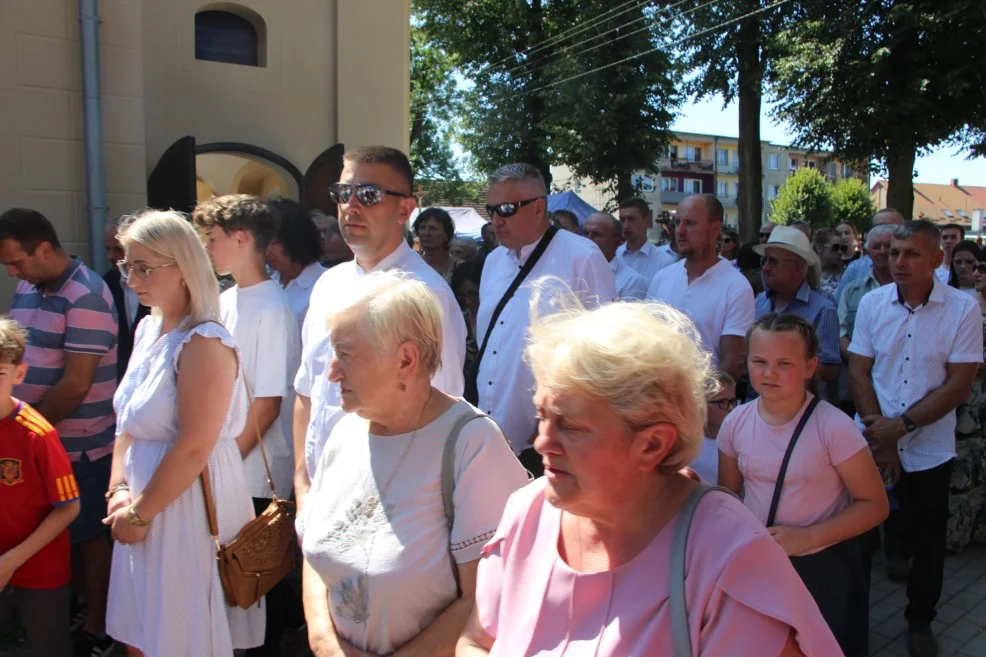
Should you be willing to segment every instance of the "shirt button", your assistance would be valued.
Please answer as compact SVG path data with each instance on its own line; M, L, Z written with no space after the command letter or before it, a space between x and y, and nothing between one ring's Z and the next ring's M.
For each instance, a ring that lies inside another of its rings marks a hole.
M497 353L498 352L494 350L493 353L493 355L496 355Z
M488 385L492 385L492 381L488 381Z

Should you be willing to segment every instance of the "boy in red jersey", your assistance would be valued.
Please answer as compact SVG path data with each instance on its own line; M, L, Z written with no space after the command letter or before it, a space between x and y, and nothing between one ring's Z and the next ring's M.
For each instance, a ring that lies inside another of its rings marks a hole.
M70 543L67 528L80 511L79 493L70 462L57 433L49 423L29 405L12 397L13 387L24 380L28 367L23 362L27 333L17 322L0 315L0 631L4 630L17 615L27 635L29 649L35 657L62 657L72 652L69 624Z

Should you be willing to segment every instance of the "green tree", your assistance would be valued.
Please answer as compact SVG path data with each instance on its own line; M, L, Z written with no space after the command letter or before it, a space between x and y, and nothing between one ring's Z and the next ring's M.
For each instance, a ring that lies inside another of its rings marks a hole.
M856 178L844 178L836 183L832 192L836 215L838 221L848 221L854 225L859 233L864 233L869 229L872 218L877 210L876 205L873 201L869 190L864 182Z
M807 0L800 4L805 19L785 27L775 41L780 53L773 71L773 90L779 101L775 114L791 124L801 145L832 150L843 159L865 162L875 159L888 174L888 204L909 218L913 212L913 175L916 156L944 144L957 144L981 153L986 149L986 103L982 102L986 80L986 3L976 0Z
M777 198L773 200L771 207L771 221L781 225L787 225L796 221L807 221L813 229L831 226L837 221L836 207L833 195L833 188L817 169L803 168L789 176L778 192Z
M739 190L738 195L740 230L745 240L754 239L763 217L762 183L763 169L761 154L760 121L764 79L772 67L773 57L770 37L790 21L793 11L791 3L776 6L775 0L733 0L729 2L711 2L695 0L687 7L690 12L687 18L690 24L687 61L696 74L688 89L699 98L718 95L727 103L737 99L739 112L738 131Z
M410 131L410 160L417 177L430 180L460 180L459 169L452 148L454 133L453 117L461 104L461 97L453 74L455 69L454 59L440 48L428 42L420 26L412 22L410 30Z

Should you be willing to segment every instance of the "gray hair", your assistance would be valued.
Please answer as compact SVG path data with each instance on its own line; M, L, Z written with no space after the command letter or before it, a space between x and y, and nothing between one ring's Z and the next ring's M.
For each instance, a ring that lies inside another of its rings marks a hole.
M893 236L899 225L894 224L882 224L873 227L867 234L865 246L868 250L870 246L870 240L875 237Z
M547 189L546 184L540 170L530 164L524 163L512 163L500 167L493 173L488 176L488 186L492 186L503 182L516 181L520 182L527 181L533 182L537 185L540 194L547 195Z
M470 257L474 258L478 256L478 247L475 241L467 237L454 237L449 243L450 248L454 246L459 246L467 250L471 254Z
M899 240L906 240L918 235L925 237L930 242L936 245L940 244L941 232L939 228L931 222L926 220L915 220L908 221L900 225L895 226L893 237Z
M603 212L596 212L589 216L586 221L588 221L594 218L599 217L607 219L610 224L614 234L621 235L622 233L622 224L612 214Z

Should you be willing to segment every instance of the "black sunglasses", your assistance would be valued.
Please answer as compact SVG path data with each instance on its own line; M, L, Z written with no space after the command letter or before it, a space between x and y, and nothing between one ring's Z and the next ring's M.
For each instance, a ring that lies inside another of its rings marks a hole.
M516 214L520 208L541 199L545 198L543 195L531 198L520 201L503 203L496 205L486 205L485 208L488 215L492 220L496 214L504 218L508 218Z
M975 270L976 271L980 273L986 273L986 263L980 263L976 265Z
M845 244L830 244L830 248L833 253L840 253L845 254L848 250L848 246Z
M361 204L365 206L373 206L379 204L383 199L384 194L407 199L411 195L381 188L376 185L369 183L355 185L347 183L335 183L329 186L329 192L333 201L338 204L348 204L354 193Z
M727 411L737 407L739 403L739 399L734 397L735 398L726 398L713 400L709 400L707 403L711 405L716 405L721 410Z
M725 244L730 244L734 241L731 238L727 237L726 237L722 239L722 243Z

